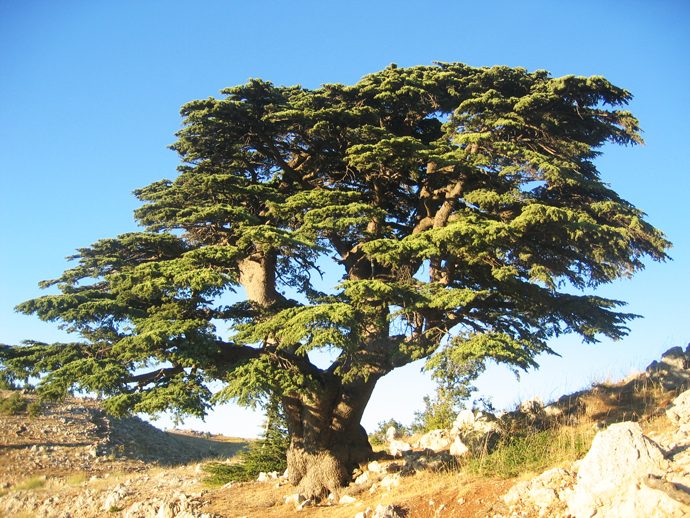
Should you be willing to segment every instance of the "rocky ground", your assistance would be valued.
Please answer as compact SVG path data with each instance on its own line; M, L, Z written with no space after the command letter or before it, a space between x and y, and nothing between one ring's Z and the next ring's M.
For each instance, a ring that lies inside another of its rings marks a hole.
M588 453L581 459L566 466L551 469L529 480L525 480L513 486L497 505L495 518L536 516L585 518L596 517L640 517L657 518L690 516L690 390L684 390L664 409L660 407L664 414L644 434L639 422L625 421L612 424L597 434ZM660 362L654 362L640 378L659 384L664 390L677 391L687 387L690 363L690 345L687 351L677 348L667 351Z
M37 415L29 416L24 412L0 416L0 516L59 516L63 517L114 516L128 504L129 516L154 516L162 508L169 508L171 516L185 516L181 512L199 508L202 488L189 492L189 488L196 488L201 471L196 463L207 460L230 458L245 445L246 441L186 432L164 432L135 417L120 419L111 418L101 410L97 401L88 399L70 399L63 403L43 405ZM29 405L36 401L31 392L20 396ZM9 397L13 392L3 391L0 396Z
M202 462L213 459L231 459L243 443L218 437L162 432L138 419L112 419L102 412L95 400L74 400L46 407L33 418L25 414L0 417L0 517L64 517L189 518L322 516L339 518L454 517L657 517L690 516L690 390L690 350L672 349L643 373L616 384L602 384L547 405L529 400L514 412L501 416L469 411L461 413L452 430L435 430L419 438L402 438L390 429L387 446L391 458L361 466L352 484L326 502L307 502L277 473L262 476L260 481L213 488L203 484ZM580 460L558 463L542 473L504 479L470 476L457 468L496 438L522 428L547 429L559 426L580 426L597 432L589 451Z

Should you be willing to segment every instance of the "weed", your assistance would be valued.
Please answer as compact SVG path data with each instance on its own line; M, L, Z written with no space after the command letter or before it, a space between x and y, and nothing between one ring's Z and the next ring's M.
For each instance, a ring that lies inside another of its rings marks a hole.
M27 401L23 398L19 392L14 392L10 397L4 398L0 400L0 415L17 415L25 411L27 407Z

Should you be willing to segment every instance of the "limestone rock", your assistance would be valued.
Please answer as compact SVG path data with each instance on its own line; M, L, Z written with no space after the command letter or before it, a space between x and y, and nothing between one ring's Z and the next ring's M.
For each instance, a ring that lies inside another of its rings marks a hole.
M438 452L449 449L451 443L448 431L441 429L435 429L423 435L417 442L416 447L430 450L434 452Z
M673 404L666 411L667 418L678 425L681 431L687 431L690 427L690 390L687 390L674 399Z
M450 454L456 457L462 457L468 454L470 450L464 443L458 435L457 435L450 446Z
M358 500L357 499L349 495L344 495L339 499L338 503L342 505L350 504L354 503Z
M357 476L357 477L354 481L355 484L360 485L367 483L370 479L369 473L370 472L366 471Z
M400 481L401 477L400 474L387 474L380 482L380 486L384 488L389 491L393 488L400 486Z
M596 435L590 450L580 463L575 489L568 499L568 511L577 518L588 518L597 514L614 517L635 516L657 517L666 516L682 516L682 505L662 492L653 490L641 483L650 475L661 475L666 471L667 463L662 452L656 444L642 434L639 424L631 422L613 424L606 430Z
M522 413L536 415L541 414L544 410L544 404L541 398L535 397L524 401L520 404L519 409Z
M458 414L451 430L451 436L459 435L465 437L469 435L496 433L500 432L500 428L496 421L494 416L490 414L482 412L475 413L471 410L465 409Z
M663 354L660 360L652 362L646 369L646 374L651 378L660 382L665 389L675 388L690 382L690 344L685 351L680 347L675 347L670 349Z
M267 482L273 480L275 480L279 478L278 472L274 471L272 472L260 472L257 479L257 482Z
M410 451L412 448L408 442L397 439L391 439L388 444L388 450L391 455L396 456L401 456L405 452Z
M570 471L560 468L553 468L528 481L521 482L512 487L503 497L503 501L514 510L514 514L518 510L529 515L537 514L541 516L563 516L566 506L566 499L572 492L572 487L575 481L575 475Z
M382 473L384 470L383 466L377 461L370 461L367 466L367 470L374 473Z
M395 426L389 426L386 431L386 439L389 443L390 442L400 437Z

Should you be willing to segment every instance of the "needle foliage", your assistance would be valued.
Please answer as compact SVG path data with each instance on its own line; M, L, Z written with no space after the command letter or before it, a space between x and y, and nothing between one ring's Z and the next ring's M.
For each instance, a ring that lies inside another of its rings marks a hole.
M41 283L49 293L19 305L17 310L56 323L75 334L72 343L34 343L0 346L1 375L9 381L32 379L44 395L59 397L75 390L100 394L113 413L172 411L180 415L203 415L215 402L233 399L252 406L279 397L312 394L326 377L347 385L382 375L423 357L438 377L461 383L491 359L518 369L533 368L553 337L573 332L590 344L602 336L620 339L633 315L620 310L623 302L593 295L592 289L643 269L645 259L664 260L669 243L638 208L621 198L602 178L595 161L606 143L633 145L642 143L637 119L625 109L632 95L601 77L551 77L547 72L502 66L475 68L459 63L439 63L431 66L389 67L351 85L327 84L315 89L278 86L260 79L223 90L221 97L193 101L182 107L183 126L173 147L182 161L177 175L137 190L139 231L101 240L76 252L71 265L59 278ZM309 355L327 348L335 358L330 367L316 367ZM319 282L324 268L340 270L343 279L333 287Z

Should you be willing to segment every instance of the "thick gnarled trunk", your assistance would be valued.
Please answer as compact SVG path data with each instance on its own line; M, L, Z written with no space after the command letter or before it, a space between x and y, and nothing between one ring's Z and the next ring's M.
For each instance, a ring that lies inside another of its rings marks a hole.
M298 487L299 492L309 498L324 498L349 482L353 469L370 459L373 452L366 433L360 423L363 413L377 380L371 378L345 384L334 378L323 385L323 389L309 398L284 398L283 400L288 419L288 425L291 437L291 443L288 453L288 473L290 482Z
M319 387L308 394L284 395L282 401L287 418L291 442L287 455L289 480L292 484L298 486L298 491L308 498L321 499L334 492L349 482L353 469L371 458L372 449L365 431L360 422L377 380L385 373L381 370L365 379L358 378L346 383L331 370L320 371L307 360L297 367L309 366ZM276 257L274 252L257 253L238 262L239 281L246 291L248 300L267 309L283 298L276 290ZM274 346L273 337L267 337L266 342ZM374 331L379 332L383 324L379 324ZM299 362L294 355L289 362Z

